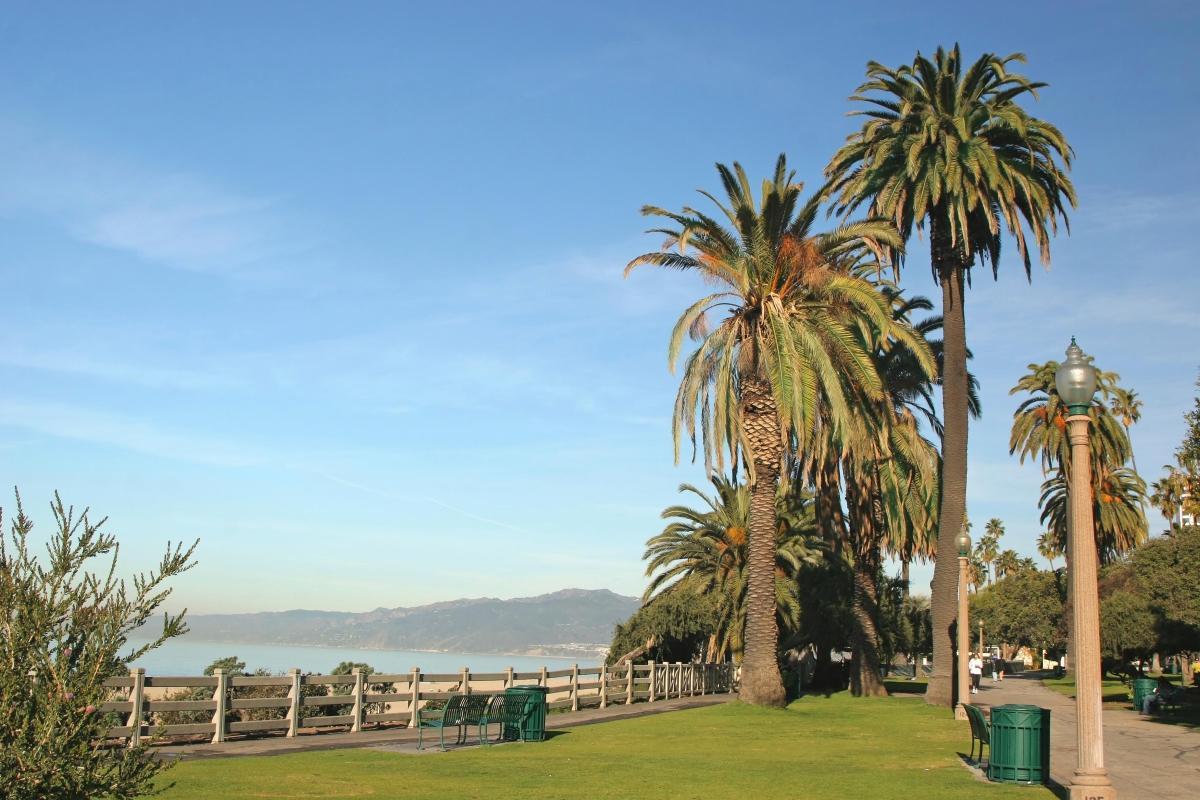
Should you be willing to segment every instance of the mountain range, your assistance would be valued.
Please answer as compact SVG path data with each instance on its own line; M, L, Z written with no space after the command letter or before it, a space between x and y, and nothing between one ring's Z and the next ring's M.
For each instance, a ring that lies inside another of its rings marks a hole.
M641 604L637 598L619 595L607 590L566 589L543 595L504 600L495 598L462 599L414 607L380 608L362 613L308 610L227 614L188 615L189 639L237 643L313 645L369 649L424 650L467 653L563 656L603 654L612 638L614 625L627 619Z

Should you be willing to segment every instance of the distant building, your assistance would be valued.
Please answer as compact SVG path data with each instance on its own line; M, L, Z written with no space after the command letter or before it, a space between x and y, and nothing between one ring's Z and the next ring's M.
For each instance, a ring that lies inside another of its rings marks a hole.
M1194 526L1198 523L1196 515L1190 514L1184 512L1184 503L1181 504L1174 517L1171 521L1172 527L1181 526ZM1185 503L1188 499L1189 495L1184 494L1182 499Z

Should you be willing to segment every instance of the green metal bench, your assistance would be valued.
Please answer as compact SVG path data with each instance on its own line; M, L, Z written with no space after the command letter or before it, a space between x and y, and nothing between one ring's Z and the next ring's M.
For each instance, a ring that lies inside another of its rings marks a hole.
M456 744L463 744L466 740L468 725L482 726L488 709L490 698L485 695L457 695L449 699L436 717L427 717L418 712L417 718L418 738L418 749L423 749L423 732L425 728L436 728L439 732L439 746L442 751L446 751L445 738L445 729L450 728L457 728Z
M503 741L514 737L519 738L519 730L527 714L528 696L513 694L501 694L491 698L479 727L481 744L489 746L493 743L488 739L488 729L491 724L498 724L500 729L496 741Z
M970 757L974 760L975 743L979 742L979 756L978 763L982 763L985 744L990 747L990 727L981 709L977 706L969 704L963 704L970 723L972 738Z
M1171 685L1170 686L1160 687L1158 694L1158 704L1165 710L1177 711L1187 692L1182 688Z

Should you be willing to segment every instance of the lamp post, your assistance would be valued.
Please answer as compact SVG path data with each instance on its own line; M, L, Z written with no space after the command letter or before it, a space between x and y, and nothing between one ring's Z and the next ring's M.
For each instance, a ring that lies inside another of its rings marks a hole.
M957 647L958 651L957 666L958 675L957 682L957 701L955 707L955 719L966 720L967 716L964 706L969 692L969 683L968 662L970 642L968 612L968 560L971 550L971 539L964 526L957 539L959 573L958 584Z
M981 658L984 651L984 625L982 620L978 620L979 634L979 643L977 651Z
M1070 453L1068 478L1071 590L1074 649L1073 655L1076 680L1077 762L1070 789L1070 800L1114 800L1116 793L1110 782L1104 763L1100 663L1099 608L1097 578L1098 561L1094 529L1090 441L1088 431L1090 422L1089 411L1097 385L1096 370L1072 337L1065 361L1058 368L1055 378L1058 394L1070 412L1067 419Z

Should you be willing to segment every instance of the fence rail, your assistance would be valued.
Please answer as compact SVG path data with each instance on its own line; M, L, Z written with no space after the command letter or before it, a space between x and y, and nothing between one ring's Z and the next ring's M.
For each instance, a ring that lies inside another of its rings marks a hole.
M182 737L208 737L212 743L224 742L230 734L239 736L281 733L289 737L338 729L356 732L388 725L414 726L422 709L460 694L493 694L514 686L534 685L547 687L548 708L567 712L699 695L735 692L737 673L731 664L649 662L645 664L627 664L530 672L474 673L465 667L457 673L426 674L416 667L404 674L367 674L355 669L348 675L303 674L296 668L281 676L241 676L217 668L212 676L149 676L139 668L105 681L113 699L99 707L99 712L113 714L115 724L107 730L108 738L132 747L155 741L170 741Z

